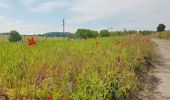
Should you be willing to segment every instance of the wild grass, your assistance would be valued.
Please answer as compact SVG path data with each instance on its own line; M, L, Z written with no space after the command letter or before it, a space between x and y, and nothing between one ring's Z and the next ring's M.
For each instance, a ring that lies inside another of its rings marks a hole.
M54 100L60 99L63 100L71 99L75 100L98 99L110 99L114 100L127 99L129 98L131 92L137 88L139 82L137 72L145 72L145 67L142 65L146 62L146 58L153 58L153 51L152 44L149 38L138 35L133 35L131 36L127 36L104 38L82 40L80 39L74 40L68 40L56 39L36 38L37 44L33 46L28 46L26 40L18 43L0 42L0 94L7 94L11 100L20 99L28 99L33 98L38 99L43 99L49 97L50 95L53 96ZM23 38L26 39L27 37Z
M161 39L165 39L170 40L170 31L166 31L158 33L158 37Z

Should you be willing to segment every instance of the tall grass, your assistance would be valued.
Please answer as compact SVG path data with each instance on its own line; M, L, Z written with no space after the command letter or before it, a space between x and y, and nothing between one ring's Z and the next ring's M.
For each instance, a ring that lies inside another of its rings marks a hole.
M170 40L170 31L166 31L158 33L158 37L162 39L165 39Z
M138 81L137 72L145 72L145 67L142 65L146 62L146 58L152 58L153 54L152 49L152 45L149 39L142 36L135 35L127 37L129 36L92 39L84 40L66 40L48 39L44 40L42 39L38 39L37 45L32 46L28 46L25 41L18 43L0 42L0 93L7 94L11 100L14 100L18 98L22 99L37 98L43 99L53 95L54 100L60 99L64 100L69 99L79 100L80 99L115 99L113 100L128 99L130 94L130 93L136 89L138 85Z

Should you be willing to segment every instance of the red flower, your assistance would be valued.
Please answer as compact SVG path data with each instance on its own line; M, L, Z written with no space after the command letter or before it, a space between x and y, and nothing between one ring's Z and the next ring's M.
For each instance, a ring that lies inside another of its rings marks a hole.
M50 95L49 100L52 100L52 96L51 97Z
M35 42L34 38L30 39L28 39L28 45L31 45L29 46L34 45L36 44L36 40Z

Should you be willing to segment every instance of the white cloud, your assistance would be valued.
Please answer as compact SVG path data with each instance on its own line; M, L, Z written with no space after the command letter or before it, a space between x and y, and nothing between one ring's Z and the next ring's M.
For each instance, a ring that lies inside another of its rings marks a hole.
M55 15L60 15L58 19L63 16L66 16L66 29L69 31L73 32L78 28L87 28L98 29L112 27L116 30L117 29L123 29L124 27L136 29L153 29L160 23L164 23L169 29L170 27L170 8L169 3L170 5L170 0L73 0L21 0L17 0L28 10L22 10L30 13L28 14L35 14L36 11L36 17L41 17L41 16L37 14L41 13L46 14L46 18L48 18L48 16ZM49 25L43 25L42 26L43 22L40 23L28 22L26 20L20 21L22 20L15 20L17 19L10 20L4 19L3 16L0 16L0 23L2 23L5 25L3 26L5 30L15 28L25 34L26 33L40 33L50 31L61 31L62 27L58 27L56 30L56 27L48 24ZM4 5L9 6L10 3L6 1L13 1L11 0L0 0L0 8L4 8L6 7L1 5ZM61 11L65 11L62 14ZM53 19L49 19L50 22ZM46 19L47 23L48 19Z
M1 16L0 16L0 21L7 19L5 18L7 17Z
M170 1L168 0L78 0L80 1L72 5L68 10L74 14L69 20L70 25L72 23L79 25L80 24L85 24L98 22L101 23L105 21L105 22L109 23L113 20L113 24L120 24L128 25L132 23L139 24L141 24L141 25L143 28L145 23L147 26L163 22L169 24L170 16L170 5L169 7ZM122 26L124 25L119 25ZM139 26L140 29L140 25Z
M47 12L57 8L59 8L63 6L61 2L57 2L53 1L51 2L47 2L40 4L37 8L38 11L43 12Z
M20 24L24 23L23 22L22 20L16 20L15 23Z
M39 0L19 0L20 3L26 5L24 6L29 6L37 2Z
M10 8L10 1L8 0L0 0L0 8L6 9Z
M24 22L21 20L14 20L7 18L6 18L2 16L0 16L0 23L2 26L0 28L1 32L7 32L11 30L16 30L18 31L22 34L44 34L46 32L60 31L61 28L58 27L57 29L55 26L50 26L41 24L34 22L35 23Z
M20 0L21 3L25 5L26 8L34 12L44 13L48 13L47 12L62 8L63 8L69 5L69 3L65 0L59 0L61 1L57 0L58 1L54 0L50 0L46 2L40 2L40 0L27 0L25 1L27 2L23 1Z

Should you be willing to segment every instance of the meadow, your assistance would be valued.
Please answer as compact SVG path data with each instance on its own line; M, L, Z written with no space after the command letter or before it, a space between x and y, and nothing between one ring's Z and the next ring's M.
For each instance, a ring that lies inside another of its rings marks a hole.
M104 38L88 39L87 40L83 39L69 40L45 38L43 37L34 37L37 42L37 45L29 46L27 43L27 38L29 37L24 37L24 41L16 43L11 43L4 39L0 38L0 94L6 94L11 100L42 99L46 99L50 96L52 96L54 100L69 100L67 99L76 100L104 100L102 99L111 100L122 100L129 99L137 93L137 88L141 87L140 74L147 73L146 63L152 60L154 56L152 41L148 37L140 35L130 35L128 36L121 36Z

